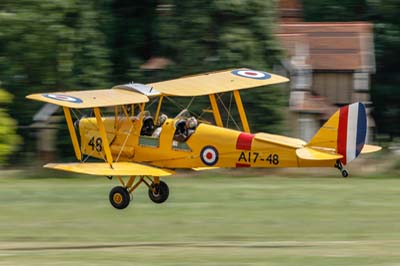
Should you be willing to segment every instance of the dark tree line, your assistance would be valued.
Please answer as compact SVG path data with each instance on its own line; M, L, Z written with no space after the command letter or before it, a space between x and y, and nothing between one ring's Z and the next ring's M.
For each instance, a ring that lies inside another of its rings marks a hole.
M13 96L13 103L6 95L0 102L2 112L0 118L0 145L11 142L22 147L29 146L27 131L22 129L17 130L24 142L18 142L13 129L2 135L1 127L15 128L12 118L21 126L29 125L35 112L40 108L41 104L25 100L24 95L36 92L70 90L101 89L132 81L144 83L183 75L236 67L248 67L271 71L274 64L279 64L281 52L273 33L276 26L276 1L252 0L243 1L213 0L180 1L176 0L41 0L1 0L0 5L0 87ZM375 114L381 131L399 130L399 94L396 86L399 82L397 60L400 44L400 20L396 12L400 6L399 2L392 0L370 1L364 0L328 1L304 0L305 20L312 21L369 20L375 23L377 70L373 83L373 100L376 105ZM286 99L279 88L270 88L245 91L245 105L252 111L248 114L252 129L256 131L279 131ZM172 63L165 70L148 73L139 67L152 57L167 57ZM61 138L65 132L61 132L60 140L67 145L67 138Z
M260 69L269 69L275 64L279 62L280 50L273 37L273 29L275 25L275 3L271 1L251 0L247 1L209 0L186 1L158 0L88 0L84 1L74 0L5 0L0 2L0 78L1 86L14 96L14 102L8 106L9 114L22 126L29 125L35 112L41 107L40 103L27 101L23 96L34 92L108 88L114 85L132 81L145 83L150 81L213 70L242 66ZM252 104L252 125L254 130L278 130L281 119L280 109L283 105L279 91L275 89L269 89L269 93L247 92L248 104ZM152 57L167 57L172 63L165 70L150 74L145 71L140 70L140 66ZM25 142L21 147L29 146L29 132L25 129L21 129L17 132ZM60 132L61 144L68 143L67 137L61 138L66 132Z

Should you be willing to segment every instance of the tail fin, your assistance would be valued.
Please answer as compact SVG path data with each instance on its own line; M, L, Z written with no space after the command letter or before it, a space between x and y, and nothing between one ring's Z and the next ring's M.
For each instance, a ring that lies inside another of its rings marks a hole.
M356 158L361 152L365 143L367 127L367 119L365 106L361 103L354 103L341 108L330 117L328 121L324 124L306 146L318 149L327 150L344 156L340 159L342 164L346 164Z

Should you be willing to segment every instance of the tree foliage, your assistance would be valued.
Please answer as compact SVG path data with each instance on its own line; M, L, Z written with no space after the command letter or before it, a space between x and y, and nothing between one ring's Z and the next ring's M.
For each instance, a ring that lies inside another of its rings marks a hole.
M6 104L10 104L12 100L12 95L0 88L0 166L3 165L6 160L7 156L13 153L20 142L20 138L16 133L16 121L9 117L6 108Z
M4 88L15 96L11 115L22 125L28 126L32 121L33 114L40 108L41 104L32 102L25 99L26 94L37 92L48 91L99 88L109 87L110 70L109 53L104 33L100 30L103 23L101 13L97 8L96 1L52 0L36 1L32 0L12 1L5 0L0 2L0 80ZM28 142L30 134L28 130L21 129L18 133ZM31 145L25 145L21 148L26 148Z
M89 0L85 1L69 0L45 0L41 1L29 0L2 0L0 5L0 81L5 90L12 93L15 97L11 115L22 125L30 125L33 115L41 107L40 103L28 101L23 97L30 93L46 91L79 90L95 88L107 88L114 84L119 84L133 81L141 83L226 68L247 67L265 70L270 70L274 64L279 63L280 49L273 36L275 21L275 1L252 0L244 1L212 0L183 1L173 0ZM276 130L281 120L280 109L283 105L280 90L268 88L245 92L244 102L247 107L252 106L249 119L253 130ZM140 71L140 66L150 58L155 56L166 57L174 63L156 75ZM17 131L25 141L29 141L29 133L26 129ZM61 143L69 144L64 131L59 134Z
M156 27L160 29L156 34L158 46L155 52L160 55L167 56L177 63L168 70L177 76L185 74L239 67L247 67L256 69L267 70L271 69L274 64L279 64L280 49L274 37L275 13L275 5L273 1L263 1L257 0L243 1L217 0L181 1L175 0L164 3L170 8L159 13ZM281 99L282 93L275 89L267 88L242 92L245 106L252 108L248 113L252 130L259 131L263 130L272 131L277 131L282 117L280 112L284 104Z
M23 120L24 124L29 121L31 112L24 108L27 104L23 98L27 93L48 90L61 90L77 88L85 88L104 87L109 85L109 57L104 35L99 29L98 20L100 15L96 11L94 1L52 0L36 1L30 0L22 1L3 1L0 5L0 54L2 59L0 63L0 79L3 84L4 88L16 95L15 112L13 116Z

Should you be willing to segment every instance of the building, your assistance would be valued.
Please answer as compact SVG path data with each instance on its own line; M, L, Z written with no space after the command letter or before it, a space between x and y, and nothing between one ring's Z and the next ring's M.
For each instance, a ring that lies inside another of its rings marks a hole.
M369 114L371 107L369 91L371 75L375 73L375 63L373 39L373 24L366 22L330 22L326 23L306 22L302 21L300 10L301 6L298 1L281 1L279 6L281 19L277 36L281 43L287 56L283 63L291 79L290 107L291 114L289 118L291 125L295 125L292 134L306 140L310 139L322 124L338 107L359 101L365 103ZM375 126L373 120L369 115L368 122L370 128Z

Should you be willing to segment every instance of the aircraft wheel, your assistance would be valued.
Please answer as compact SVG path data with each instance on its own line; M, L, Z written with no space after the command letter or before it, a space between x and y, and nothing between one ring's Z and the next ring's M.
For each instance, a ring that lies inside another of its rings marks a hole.
M129 205L130 201L130 195L126 188L121 186L116 186L110 191L109 198L111 204L114 208L118 209L122 209L126 208Z
M161 183L157 184L154 183L150 186L155 190L149 189L148 193L149 197L154 203L158 203L159 204L164 202L168 199L169 195L169 190L168 186L165 182L161 181L159 182Z
M344 178L347 178L349 173L348 172L347 170L342 170L341 173Z

